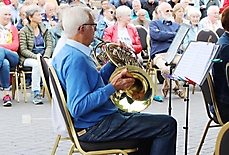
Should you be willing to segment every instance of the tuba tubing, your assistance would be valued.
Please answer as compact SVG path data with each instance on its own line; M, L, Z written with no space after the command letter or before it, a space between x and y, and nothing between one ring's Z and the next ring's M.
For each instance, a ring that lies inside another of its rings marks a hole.
M129 90L122 91L116 92L110 96L111 99L113 103L115 103L118 108L124 111L131 112L139 112L145 110L151 103L153 99L154 94L153 83L152 78L148 75L144 69L144 67L139 63L137 59L133 53L133 50L125 47L125 45L121 46L117 44L102 40L102 39L96 36L95 36L100 42L99 44L95 46L94 51L94 57L98 66L101 66L105 64L109 61L116 65L116 69L110 77L109 81L110 81L121 71L126 68L128 68L128 71L132 74L135 79L135 83L133 84ZM97 51L100 47L101 52L97 55ZM102 62L102 65L99 63Z

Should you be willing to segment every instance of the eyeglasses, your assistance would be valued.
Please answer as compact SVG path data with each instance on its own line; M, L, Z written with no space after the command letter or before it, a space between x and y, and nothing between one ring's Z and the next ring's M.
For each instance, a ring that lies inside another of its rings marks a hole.
M166 13L171 12L172 14L173 10L167 10L164 12L168 12Z
M95 23L91 24L84 24L79 27L78 29L79 31L81 26L92 25L95 30L97 26L97 24Z
M113 11L108 11L112 14L115 12Z

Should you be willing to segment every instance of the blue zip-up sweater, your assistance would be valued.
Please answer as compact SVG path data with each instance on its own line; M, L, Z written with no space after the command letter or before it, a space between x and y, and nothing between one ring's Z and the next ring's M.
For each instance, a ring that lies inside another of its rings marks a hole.
M165 21L160 19L159 20L155 20L150 22L149 28L150 32L150 44L151 48L150 55L151 58L154 58L155 54L163 53L167 52L167 51L175 36L180 26L179 24L175 22L165 23Z
M116 67L108 63L98 72L95 65L93 61L89 56L90 52L90 48L72 40L67 40L66 44L54 58L52 62L53 67L54 67L62 86L66 92L67 96L67 106L69 110L74 122L74 126L77 128L87 128L96 124L101 120L107 115L115 113L118 109L110 99L110 95L115 92L114 86L112 84L108 84L108 79Z

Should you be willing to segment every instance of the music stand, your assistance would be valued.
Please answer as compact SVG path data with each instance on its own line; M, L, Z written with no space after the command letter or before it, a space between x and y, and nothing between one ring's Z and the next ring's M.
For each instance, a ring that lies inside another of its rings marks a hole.
M168 66L170 66L170 75L172 75L172 72L176 65L176 64L173 63L174 57L175 59L176 54L179 49L181 45L183 40L191 27L192 26L183 23L180 27L170 46L167 52L167 54L164 59L166 61L165 65ZM168 110L168 114L171 115L172 107L171 103L172 83L172 79L170 79L169 83L170 87L169 92L169 101Z
M214 43L206 42L201 42L191 41L183 54L183 55L177 65L173 74L173 76L185 82L184 87L188 88L187 89L187 94L185 99L183 100L187 102L186 109L186 126L182 128L185 129L185 155L187 155L188 132L188 122L189 102L189 85L191 84L196 85L194 84L202 85L207 75L213 64L214 60L218 54L220 47L220 45L215 45Z

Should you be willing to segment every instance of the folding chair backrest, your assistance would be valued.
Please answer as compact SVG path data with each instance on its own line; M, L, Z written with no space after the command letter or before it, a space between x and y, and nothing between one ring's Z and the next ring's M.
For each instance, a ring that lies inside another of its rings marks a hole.
M229 146L228 148L229 140L229 122L224 125L223 126L220 131L217 137L215 150L215 154L213 155L228 155L229 153Z
M49 73L48 66L46 62L42 56L40 55L38 55L37 58L40 70L40 72L42 79L43 84L45 88L45 90L47 94L48 98L51 104L51 95L52 97L49 81Z
M197 33L196 40L196 41L200 41L207 42L209 41L209 37L211 36L210 42L215 43L218 41L218 35L213 31L209 29L202 29Z
M208 105L212 105L214 108L216 114L217 122L215 122L221 125L223 125L224 124L221 119L218 109L216 102L214 91L213 83L212 78L210 74L209 73L206 79L201 87L202 92L204 99L207 111L208 117L211 119L213 119L210 113L210 111Z
M138 32L139 38L140 36L140 41L142 46L142 50L148 51L146 50L148 50L147 47L147 37L148 33L146 29L147 28L142 27L144 26L136 25L138 26L135 26Z
M225 31L223 28L218 28L216 31L217 34L219 38L220 38Z

